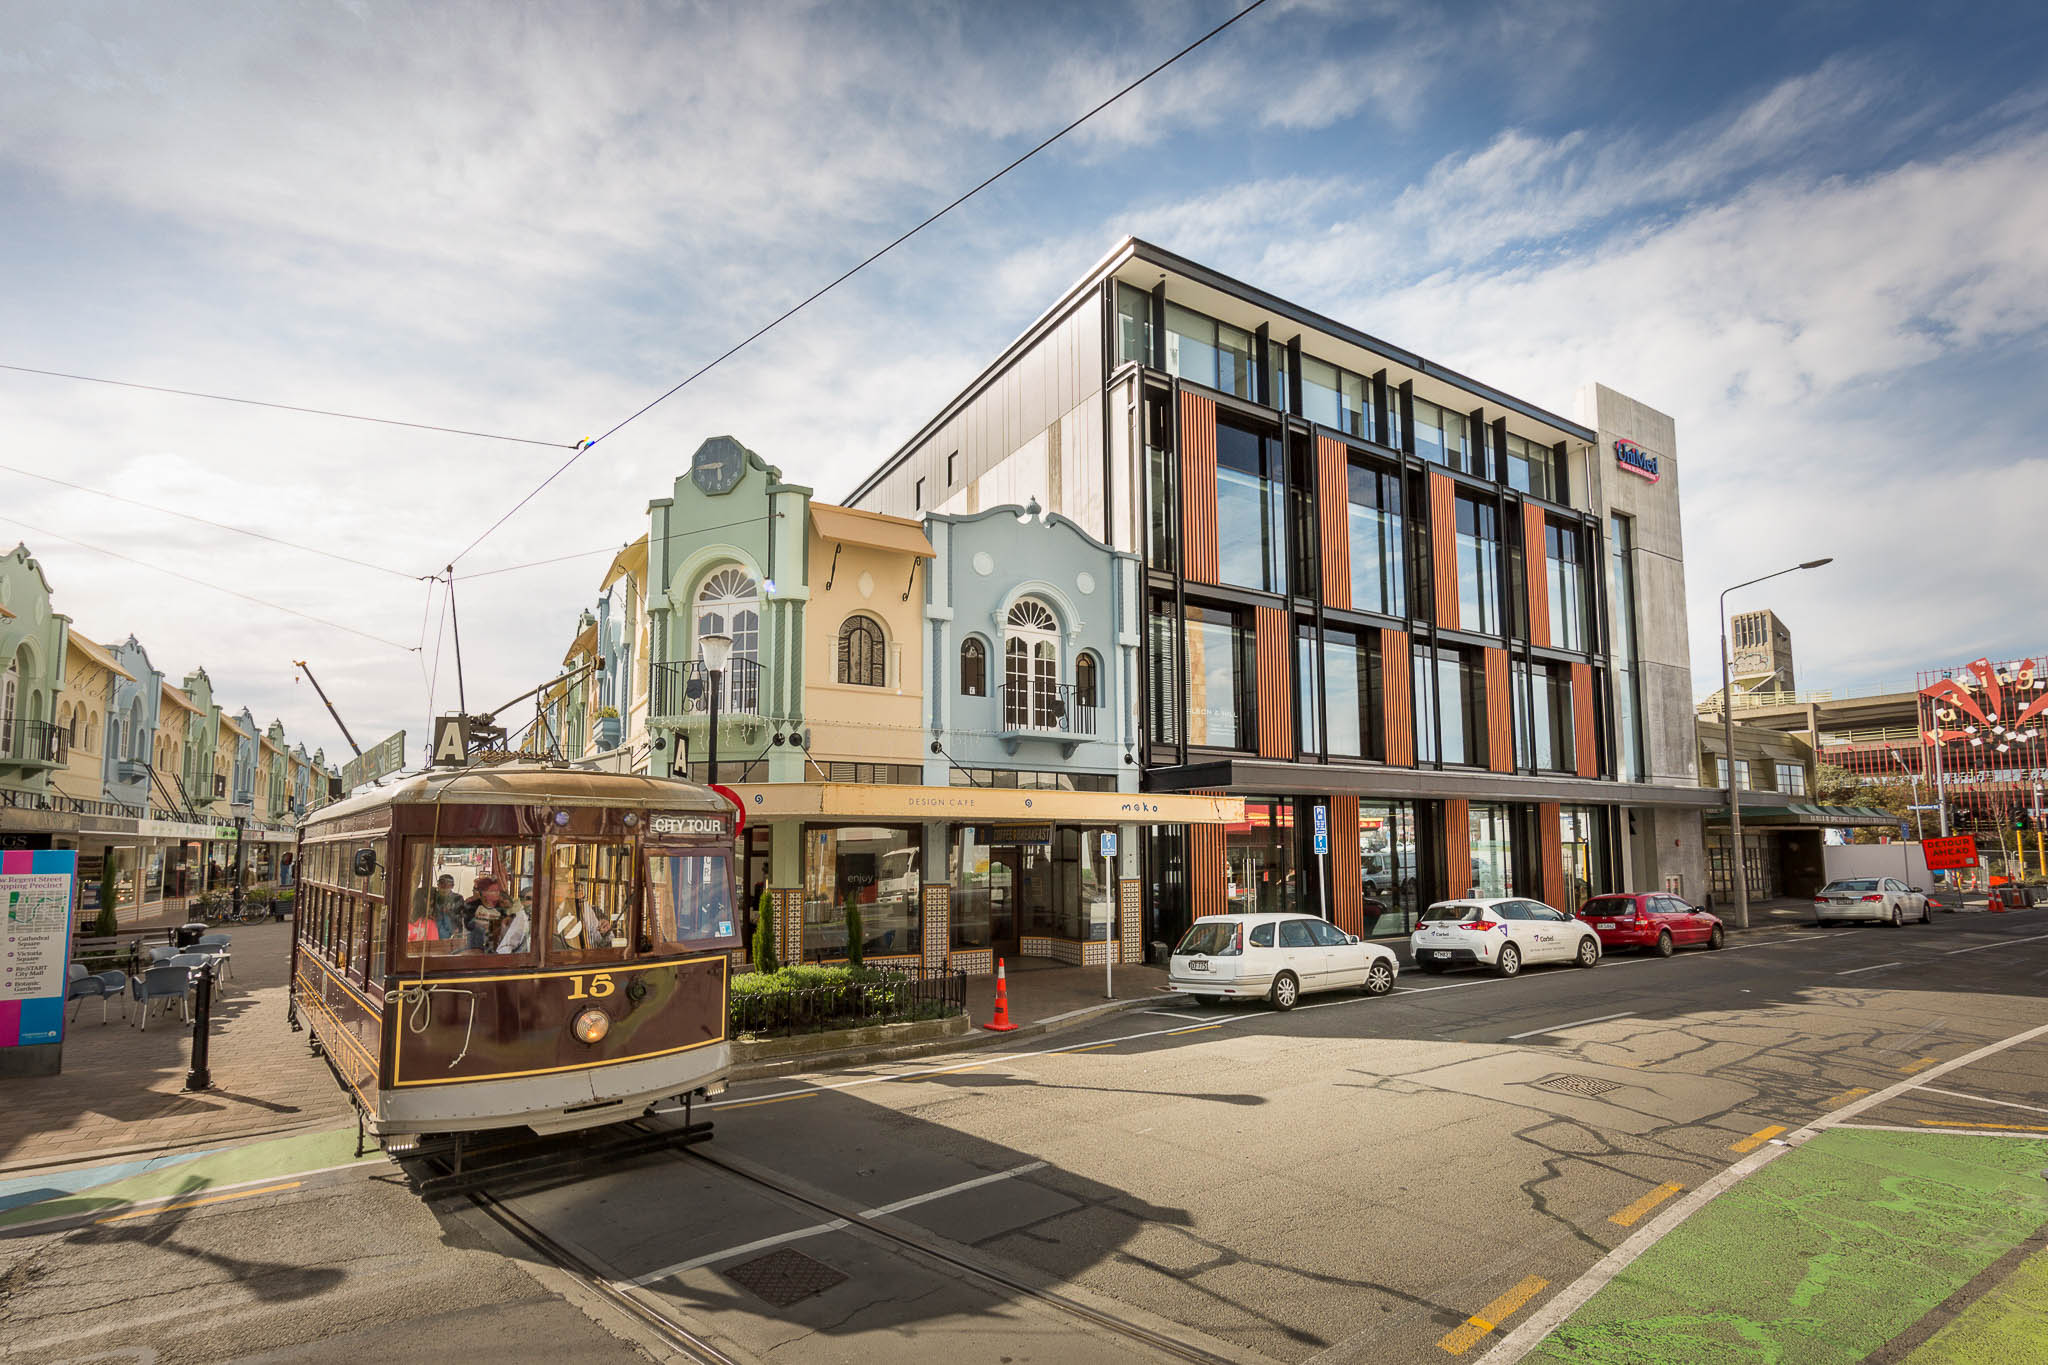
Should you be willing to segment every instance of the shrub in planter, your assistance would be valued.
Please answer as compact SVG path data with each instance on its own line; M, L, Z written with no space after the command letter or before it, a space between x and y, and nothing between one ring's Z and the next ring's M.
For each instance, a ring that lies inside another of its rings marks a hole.
M757 922L751 950L751 958L757 972L767 974L777 973L780 965L777 958L771 896L765 886L760 894L757 910Z
M847 938L847 957L851 966L858 968L864 964L864 928L858 904L857 894L850 891L847 895L845 905L845 918Z

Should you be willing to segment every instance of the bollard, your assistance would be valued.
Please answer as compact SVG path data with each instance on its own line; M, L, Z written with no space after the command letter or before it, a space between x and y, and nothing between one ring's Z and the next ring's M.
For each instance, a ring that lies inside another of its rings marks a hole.
M196 1091L209 1089L211 1085L208 1052L208 1041L213 980L213 973L210 965L193 969L197 976L193 1013L193 1034L191 1048L191 1063L184 1089Z

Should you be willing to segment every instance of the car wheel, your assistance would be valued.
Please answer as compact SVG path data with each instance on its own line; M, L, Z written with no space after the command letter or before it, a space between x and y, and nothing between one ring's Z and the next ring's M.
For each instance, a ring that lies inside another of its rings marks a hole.
M1659 957L1668 958L1675 953L1675 945L1672 935L1666 931L1660 933L1655 946L1655 952Z
M1597 938L1590 936L1583 936L1580 941L1575 959L1576 965L1581 968L1590 968L1595 966L1600 958L1600 946Z
M1290 972L1283 972L1276 978L1269 994L1270 1002L1276 1010L1284 1012L1292 1009L1297 1002L1299 993L1299 985L1295 976Z
M1717 925L1712 928L1706 944L1708 950L1719 950L1724 946L1725 940L1724 930L1722 926Z
M1901 927L1904 921L1901 909L1895 903L1891 908L1888 925L1895 928Z
M1495 966L1496 973L1504 977L1512 977L1518 975L1521 965L1521 955L1518 949L1511 945L1506 945L1500 949Z
M1393 967L1385 960L1374 961L1367 974L1364 985L1365 992L1370 995L1386 995L1393 989L1395 978Z
M1923 925L1927 925L1931 923L1930 907L1927 901L1923 898L1919 923Z

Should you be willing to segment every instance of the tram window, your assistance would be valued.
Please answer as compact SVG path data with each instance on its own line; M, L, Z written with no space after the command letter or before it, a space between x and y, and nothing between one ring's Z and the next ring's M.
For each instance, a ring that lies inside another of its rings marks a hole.
M681 854L651 854L647 860L648 904L653 936L660 947L693 946L719 940L737 940L728 854L722 850Z
M417 967L421 958L459 967L534 965L531 914L538 852L532 843L488 842L436 843L420 839L411 843L411 867L406 879L405 912L391 955Z
M557 840L550 843L548 934L549 962L585 963L625 960L631 945L633 890L633 850L630 844Z
M339 909L336 916L332 944L332 956L337 965L345 971L350 961L351 919L359 914L362 903L359 897L350 897Z
M388 907L380 904L369 917L369 942L365 962L365 978L368 984L380 985L385 974L386 940L388 920Z

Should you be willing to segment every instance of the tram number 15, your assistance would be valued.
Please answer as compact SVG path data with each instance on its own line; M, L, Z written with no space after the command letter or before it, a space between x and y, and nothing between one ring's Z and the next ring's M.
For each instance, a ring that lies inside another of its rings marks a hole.
M571 986L568 998L572 1000L608 997L616 992L616 984L611 973L602 972L591 975L574 975L569 978Z

